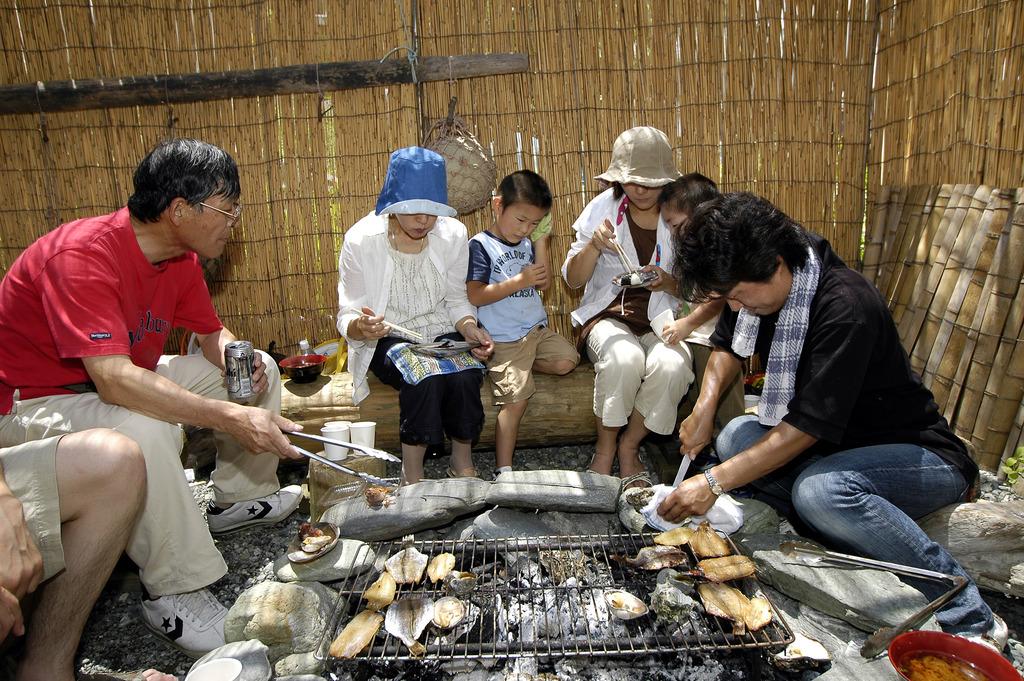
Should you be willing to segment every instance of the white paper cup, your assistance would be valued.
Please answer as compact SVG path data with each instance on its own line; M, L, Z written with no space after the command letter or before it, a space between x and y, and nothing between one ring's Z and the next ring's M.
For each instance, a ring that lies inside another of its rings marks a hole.
M351 422L345 421L326 422L321 429L322 436L346 442L350 441L350 432ZM348 448L330 444L324 444L324 451L325 457L333 461L341 461L347 458L348 452Z
M374 447L375 439L375 429L376 423L371 421L351 423L349 431L349 441L356 444L368 447Z
M195 668L191 672L187 674L185 681L236 681L240 676L242 669L242 664L239 660L231 658L220 658L206 662Z
M756 409L758 405L760 400L760 396L756 395L744 395L744 404L746 411L752 413L756 413Z

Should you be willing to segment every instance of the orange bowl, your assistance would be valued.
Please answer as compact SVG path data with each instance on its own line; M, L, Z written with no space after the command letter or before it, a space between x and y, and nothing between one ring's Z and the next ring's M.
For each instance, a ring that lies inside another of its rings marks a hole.
M966 681L1021 681L1021 676L1009 661L989 647L962 637L938 631L910 631L899 635L890 644L888 650L889 660L900 676L911 681L917 680L907 674L908 664L915 658L924 655L933 655L942 661L958 665L966 665L975 675L965 674L959 676ZM923 676L920 678L939 678ZM958 678L945 676L943 678Z
M308 354L289 357L280 362L280 366L291 380L297 383L306 383L315 381L322 371L327 358L325 355L315 354Z

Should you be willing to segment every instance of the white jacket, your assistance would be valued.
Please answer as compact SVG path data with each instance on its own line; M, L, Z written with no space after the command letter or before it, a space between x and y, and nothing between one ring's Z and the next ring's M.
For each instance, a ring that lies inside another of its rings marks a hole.
M625 196L617 200L613 196L613 188L609 188L591 201L584 209L573 225L576 237L569 250L562 267L562 277L568 282L567 271L570 260L588 246L596 229L606 218L613 225L616 238L632 263L637 264L638 258L629 230L628 221L624 216L620 224L616 224L618 209ZM613 252L603 251L598 259L593 273L585 286L580 306L571 314L574 325L580 326L605 309L624 289L611 283L612 278L624 271L618 257ZM661 269L671 272L673 262L672 235L663 219L659 216L656 239L661 251ZM656 291L651 293L647 318L652 319L665 310L676 310L681 301L667 292ZM656 255L652 254L651 262L639 265L654 264Z
M337 328L348 342L348 366L353 378L353 405L361 402L369 393L366 377L376 345L376 340L365 341L348 338L348 328L351 322L362 314L361 307L369 307L378 315L386 315L394 266L388 251L387 235L388 215L378 216L371 212L346 231L339 260L339 310ZM447 281L444 299L432 302L444 306L453 328L456 322L466 317L476 318L476 308L468 302L466 288L468 265L467 229L464 224L453 218L439 216L434 227L428 234L426 249L433 264Z

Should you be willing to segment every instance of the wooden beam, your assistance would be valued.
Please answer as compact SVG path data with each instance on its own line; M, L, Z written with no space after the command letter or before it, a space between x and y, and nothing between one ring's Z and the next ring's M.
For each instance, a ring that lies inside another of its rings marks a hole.
M407 59L387 59L380 61L337 62L297 65L264 69L169 75L130 76L118 78L39 82L32 85L0 86L0 114L68 111L206 101L299 93L316 93L414 82ZM526 72L529 66L529 56L523 52L426 57L417 62L416 75L419 82L444 80Z

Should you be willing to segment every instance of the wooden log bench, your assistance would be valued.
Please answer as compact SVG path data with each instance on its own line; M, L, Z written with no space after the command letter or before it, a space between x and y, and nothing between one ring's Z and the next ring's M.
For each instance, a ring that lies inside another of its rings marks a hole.
M318 433L324 423L337 420L376 422L376 445L394 453L400 450L399 433L399 407L398 392L369 375L370 394L358 407L352 404L352 376L345 371L329 376L321 376L314 383L298 384L286 379L283 386L281 415L303 425L308 432ZM566 376L535 375L537 390L531 400L520 427L518 443L522 447L532 447L587 443L595 441L593 402L594 369L592 365L584 364ZM493 449L497 410L489 384L485 379L481 389L481 397L485 413L485 426L477 446L481 449Z

